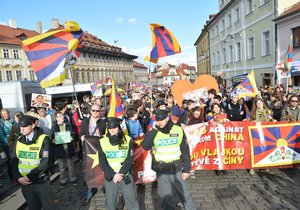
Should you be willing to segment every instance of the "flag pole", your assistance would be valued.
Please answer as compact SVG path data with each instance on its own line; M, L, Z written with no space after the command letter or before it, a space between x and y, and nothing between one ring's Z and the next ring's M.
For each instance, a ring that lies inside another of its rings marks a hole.
M76 101L78 105L78 109L79 119L83 119L83 116L81 111L80 106L77 95L75 88L74 81L74 75L73 70L75 67L76 66L72 66L69 70L70 70L71 80L74 94L75 98Z

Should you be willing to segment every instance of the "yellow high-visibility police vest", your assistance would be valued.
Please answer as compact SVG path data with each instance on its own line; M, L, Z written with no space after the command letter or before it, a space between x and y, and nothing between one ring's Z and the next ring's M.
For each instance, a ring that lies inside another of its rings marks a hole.
M172 129L171 129L169 134L165 134L159 131L156 136L154 140L154 145L155 149L153 151L154 156L156 161L161 161L167 163L169 163L180 159L181 154L180 145L182 141L183 135L183 133L182 128L176 125L173 125Z
M16 149L16 156L18 157L19 161L18 165L18 169L22 176L26 176L30 171L39 166L41 158L39 156L43 141L46 136L47 135L43 134L38 137L38 139L33 144L27 145L18 141L17 140Z
M127 141L123 144L121 146L117 145L112 145L110 142L108 137L103 137L105 138L100 139L100 144L103 151L106 156L108 162L112 169L117 173L119 172L121 168L123 163L127 157L129 149L129 144L131 140L131 139L129 136L125 135L125 137Z

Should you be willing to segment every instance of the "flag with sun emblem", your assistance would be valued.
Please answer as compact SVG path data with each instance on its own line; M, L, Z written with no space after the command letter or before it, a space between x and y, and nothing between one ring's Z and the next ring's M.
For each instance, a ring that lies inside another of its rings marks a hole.
M84 152L83 161L85 168L85 180L89 188L104 186L104 174L99 164L98 148L100 147L99 137L89 136L91 137L86 137L86 140L84 141L83 148Z
M37 78L40 83L41 87L45 88L51 86L58 84L64 81L67 76L68 70L75 66L76 61L79 59L82 48L82 38L83 32L80 27L76 22L70 21L66 21L65 29L61 30L57 30L48 32L22 41L22 46L29 60Z
M255 126L249 126L249 132L251 145L252 159L252 168L260 168L276 166L288 165L293 164L300 163L300 123L279 124L277 123L262 125L258 122Z

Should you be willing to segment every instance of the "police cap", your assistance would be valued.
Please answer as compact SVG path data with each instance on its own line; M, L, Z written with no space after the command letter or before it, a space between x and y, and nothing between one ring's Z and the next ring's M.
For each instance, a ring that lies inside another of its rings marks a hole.
M160 121L164 119L168 116L169 111L167 110L155 110L154 114L155 116L155 120Z
M106 120L106 127L109 128L115 128L119 126L121 124L122 120L122 119L114 117L108 117Z
M159 108L159 106L164 105L168 105L163 101L165 100L160 100L162 101L158 101L156 108Z
M19 120L19 126L22 127L26 127L35 123L37 119L37 118L34 117L29 115L26 115L22 116Z

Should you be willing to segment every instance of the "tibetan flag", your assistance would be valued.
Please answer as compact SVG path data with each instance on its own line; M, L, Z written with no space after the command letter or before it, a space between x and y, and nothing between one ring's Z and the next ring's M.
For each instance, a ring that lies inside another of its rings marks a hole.
M155 116L153 115L151 115L149 122L149 124L147 130L147 131L151 131L150 130L153 126L153 124L155 120Z
M65 80L69 69L74 68L76 62L79 58L82 50L82 36L83 32L80 27L76 22L66 21L65 29L52 31L27 39L22 42L22 46L29 60L38 80L43 88L44 88L58 84Z
M288 165L298 163L300 163L300 135L299 131L300 127L300 123L290 123L286 124L280 123L256 123L256 126L248 126L252 150L252 168L260 168L276 166Z
M109 109L107 118L108 117L122 117L124 115L123 108L121 103L121 99L116 89L115 83L112 79L112 84L110 97L109 102Z
M290 37L290 41L288 47L287 53L284 65L285 66L284 71L289 72L291 71L293 59L293 33Z
M238 85L234 88L230 94L231 95L236 94L240 97L238 98L245 98L245 100L248 100L249 97L254 97L258 94L258 90L256 84L254 73L253 69L252 72L249 74L248 75L245 80L244 80Z
M91 85L91 91L92 95L102 96L103 95L102 88L103 80L101 80Z
M150 24L150 29L152 33L152 49L150 55L150 59L147 55L144 60L147 61L154 62L152 63L157 63L158 59L162 57L173 55L181 52L181 48L180 48L179 44L173 34L165 27L158 24Z

